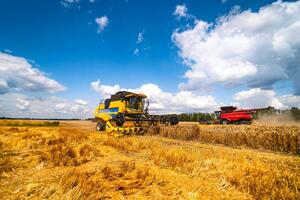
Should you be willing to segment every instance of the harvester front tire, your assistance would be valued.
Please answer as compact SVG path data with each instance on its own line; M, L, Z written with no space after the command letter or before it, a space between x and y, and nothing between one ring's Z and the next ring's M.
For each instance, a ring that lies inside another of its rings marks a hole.
M174 116L171 116L169 120L170 120L170 124L172 125L176 125L180 122L179 121L178 117Z
M101 121L99 121L96 126L96 130L99 131L105 131L106 127L106 126L105 122Z

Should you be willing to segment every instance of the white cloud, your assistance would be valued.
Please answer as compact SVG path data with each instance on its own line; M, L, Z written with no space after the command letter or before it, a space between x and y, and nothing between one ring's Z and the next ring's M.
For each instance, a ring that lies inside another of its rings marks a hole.
M117 92L121 90L119 89L121 89L119 85L109 86L111 85L102 85L100 82L100 80L98 80L91 83L91 88L95 91L99 93L103 98L107 98L111 95L116 93Z
M171 93L162 91L157 85L150 83L144 84L139 88L132 89L128 88L126 89L122 88L118 85L111 86L107 85L102 85L99 80L91 83L92 89L99 93L102 98L107 98L119 91L129 91L146 94L150 102L150 107L149 105L150 112L181 112L204 111L210 111L214 110L217 106L215 99L211 96L200 96L188 91L183 91L176 93Z
M236 100L241 107L257 108L264 107L272 106L278 109L284 109L288 107L287 105L280 101L276 94L273 90L264 90L260 88L252 88L252 89L236 93L233 98Z
M90 110L86 107L82 105L75 105L73 106L69 109L73 112L82 112L83 114L87 114Z
M226 0L221 0L222 3L226 3L228 1Z
M88 102L81 99L77 99L76 98L75 103L80 105L85 106L89 103Z
M296 96L289 94L290 95L286 95L280 96L279 95L278 100L283 103L286 107L296 107L300 108L300 96Z
M144 36L145 30L142 30L144 31L138 33L137 39L136 42L137 46L140 46L141 44L144 40ZM148 48L141 49L143 48L136 47L138 48L135 48L134 52L133 50L134 55L138 56L139 55L141 51L139 50L144 50L144 51L148 50L149 46Z
M143 42L144 38L144 35L143 37L145 30L143 30L143 31L138 33L137 42L136 43L138 44Z
M178 18L179 19L182 17L188 17L188 11L187 7L183 4L184 5L177 5L173 14L174 16L175 14Z
M103 17L99 17L95 19L95 21L98 26L98 33L102 32L108 25L109 21L107 17L105 16L101 16Z
M67 113L67 104L65 103L58 103L56 104L55 105L55 111L63 113Z
M55 92L64 91L65 87L60 84L56 81L47 77L45 73L40 71L39 69L33 67L31 63L23 57L19 57L4 53L0 52L0 94L8 93L12 91L38 91Z
M79 105L75 105L71 107L71 111L76 112L82 107Z
M30 103L28 100L20 98L18 98L15 100L19 103L16 104L16 107L20 110L24 111L29 109Z
M139 50L140 49L136 48L133 53L136 55L139 55ZM0 84L1 86L1 82Z
M0 95L0 101L2 106L1 111L0 117L4 116L7 117L19 117L42 118L85 118L92 117L92 111L94 108L88 106L85 102L77 101L73 101L58 97L53 96L42 98L30 97L26 95L18 93L9 93Z
M90 3L94 3L96 1L94 0L89 0Z
M237 85L244 84L252 88L262 87L269 88L275 83L282 80L288 79L294 82L296 94L300 94L300 82L296 80L300 75L299 61L300 57L300 1L294 2L283 2L279 1L270 5L260 8L258 12L253 12L250 10L240 12L239 7L235 7L228 15L218 18L215 23L210 23L200 20L195 20L194 27L181 31L178 28L172 35L173 40L179 49L179 55L183 58L184 62L190 69L184 74L188 81L180 85L181 90L193 90L206 87L213 84L218 83L229 85Z
M68 8L70 8L72 4L79 3L80 0L63 0L59 2L65 7Z

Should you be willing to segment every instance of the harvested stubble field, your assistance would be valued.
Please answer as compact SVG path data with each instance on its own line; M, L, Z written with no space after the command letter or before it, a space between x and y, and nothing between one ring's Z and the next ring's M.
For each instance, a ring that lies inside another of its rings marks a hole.
M226 138L231 131L241 129L241 133L262 130L254 126L235 126L234 128L226 127L226 131L219 126L203 127L179 125L176 129L163 127L159 129L151 130L146 136L131 136L119 138L114 138L98 132L92 131L94 124L87 122L79 122L82 126L75 126L76 122L61 122L59 127L22 127L0 126L0 198L5 199L300 199L300 158L297 154L291 154L251 149L252 145L244 145L248 148L244 148L236 141L225 145L209 144L210 142L225 144L224 139L215 140L219 137ZM291 128L296 130L296 127L283 127L284 130ZM268 131L273 134L276 130ZM216 133L222 130L226 132ZM239 146L235 148L229 146ZM275 127L266 127L272 129Z

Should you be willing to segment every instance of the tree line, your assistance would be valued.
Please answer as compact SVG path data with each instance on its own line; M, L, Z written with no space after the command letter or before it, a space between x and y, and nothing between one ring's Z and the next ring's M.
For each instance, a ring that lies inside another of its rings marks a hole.
M300 109L299 109L296 107L292 107L289 111L290 115L296 120L299 120L300 122Z
M179 121L194 122L199 122L204 121L202 122L209 121L210 121L216 118L216 115L213 113L207 113L196 112L192 113L183 113L178 115Z

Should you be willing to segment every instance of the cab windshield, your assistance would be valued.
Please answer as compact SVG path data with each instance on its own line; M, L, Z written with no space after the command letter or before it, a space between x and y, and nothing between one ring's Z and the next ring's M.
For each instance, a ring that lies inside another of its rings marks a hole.
M142 111L144 108L144 102L145 104L144 98L138 97L136 97L132 96L134 97L129 97L127 100L128 104L127 105L128 108L132 110L138 110Z
M214 112L216 117L219 118L220 118L221 112L222 111L216 111Z

